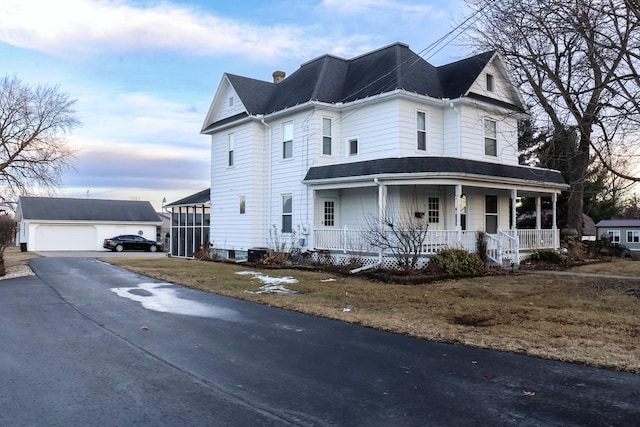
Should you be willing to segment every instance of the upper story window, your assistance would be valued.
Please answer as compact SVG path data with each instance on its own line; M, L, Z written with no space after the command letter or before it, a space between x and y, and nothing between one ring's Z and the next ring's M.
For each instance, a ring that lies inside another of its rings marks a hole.
M348 141L348 150L350 156L354 156L358 154L358 140L357 138L353 138Z
M235 138L233 133L229 133L231 134L228 134L228 166L233 166L234 164L234 152Z
M495 80L493 75L491 74L486 74L486 90L489 92L493 92L495 89Z
M484 151L486 156L497 156L497 132L496 127L497 125L495 120L488 119L484 119L484 143L485 147Z
M417 146L418 150L426 151L426 113L424 112L418 111L416 117Z
M283 194L282 197L282 230L281 228L282 233L292 233L292 194Z
M234 105L234 98L233 96L228 98L228 103L229 107L233 107Z
M283 137L282 141L282 158L284 159L293 158L293 121L290 121L282 124L282 133Z
M243 196L240 196L239 213L241 214L245 214L246 212L246 198L243 194Z
M332 155L332 119L328 118L323 118L323 122L322 155Z

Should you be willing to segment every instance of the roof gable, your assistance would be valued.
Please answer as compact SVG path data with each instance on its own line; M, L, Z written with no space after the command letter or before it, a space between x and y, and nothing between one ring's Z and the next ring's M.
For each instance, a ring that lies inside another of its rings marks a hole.
M345 59L330 55L324 55L302 64L299 69L278 84L225 73L224 81L234 89L245 108L247 115L264 115L313 101L317 101L336 104L366 98L400 89L409 92L427 96L438 99L453 99L469 95L469 90L485 68L498 55L493 51L487 52L436 68L419 55L410 50L406 44L396 43L350 59ZM501 106L514 109L524 109L516 97L507 99L495 99ZM210 113L203 127L203 132L213 129L215 124L232 116L216 117ZM219 103L220 88L214 99L214 104ZM502 72L507 73L498 58L498 67ZM504 81L512 85L510 80L506 74ZM509 93L518 93L512 86Z
M45 197L19 197L19 210L22 219L31 220L66 221L97 221L120 222L160 222L161 220L151 205L149 201L130 201L95 199L61 198Z

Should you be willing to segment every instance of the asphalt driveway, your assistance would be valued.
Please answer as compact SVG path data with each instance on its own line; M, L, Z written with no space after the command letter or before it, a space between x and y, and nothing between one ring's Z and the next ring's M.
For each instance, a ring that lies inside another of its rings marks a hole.
M343 425L353 426L496 425L637 425L640 418L640 376L485 350L427 342L214 295L152 280L89 258L49 256L32 260L31 266L37 276L0 281L0 425Z

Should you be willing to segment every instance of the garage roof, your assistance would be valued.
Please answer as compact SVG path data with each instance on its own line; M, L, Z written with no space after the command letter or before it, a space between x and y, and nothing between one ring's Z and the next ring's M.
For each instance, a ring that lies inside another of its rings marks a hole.
M130 222L146 222L161 223L161 220L149 201L134 201L67 198L41 197L20 197L18 205L18 215L27 220L87 221Z

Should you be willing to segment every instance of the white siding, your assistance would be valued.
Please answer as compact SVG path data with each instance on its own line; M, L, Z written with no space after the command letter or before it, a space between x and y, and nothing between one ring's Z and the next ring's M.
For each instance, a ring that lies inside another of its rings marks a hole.
M245 250L252 247L265 245L264 219L265 170L264 154L265 134L269 132L257 121L217 133L212 137L211 160L211 212L210 239L215 247L222 247L230 249ZM234 133L234 166L228 166L228 137L230 133ZM245 196L245 214L240 214L240 197Z

